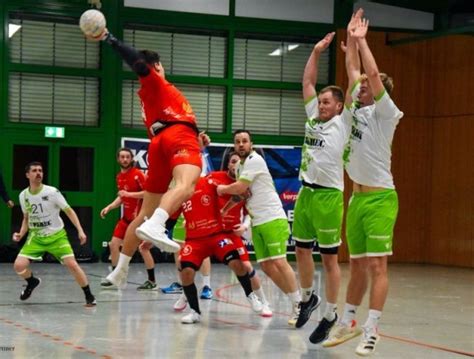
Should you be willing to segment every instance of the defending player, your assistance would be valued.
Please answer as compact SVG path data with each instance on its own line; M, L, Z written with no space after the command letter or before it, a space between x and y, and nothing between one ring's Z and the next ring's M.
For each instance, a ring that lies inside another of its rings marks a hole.
M24 215L20 231L13 234L13 240L17 242L28 232L28 237L14 263L14 269L17 274L27 281L27 285L20 295L20 300L27 300L31 295L34 289L40 285L41 279L35 277L29 267L31 260L41 261L45 251L51 254L60 262L66 266L82 289L86 300L86 306L96 306L96 301L90 290L86 275L77 262L67 236L60 214L61 209L66 214L76 228L81 245L85 244L87 239L76 213L68 204L61 193L54 187L42 184L43 170L41 162L31 162L24 168L30 186L20 193L19 200Z

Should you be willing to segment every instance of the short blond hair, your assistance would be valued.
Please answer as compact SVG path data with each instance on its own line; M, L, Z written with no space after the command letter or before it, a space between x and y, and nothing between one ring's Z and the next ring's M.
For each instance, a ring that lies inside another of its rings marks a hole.
M393 79L385 73L379 73L380 78L384 87L388 94L391 94L394 88ZM366 74L362 74L359 79L360 82L363 82L368 80L368 78Z

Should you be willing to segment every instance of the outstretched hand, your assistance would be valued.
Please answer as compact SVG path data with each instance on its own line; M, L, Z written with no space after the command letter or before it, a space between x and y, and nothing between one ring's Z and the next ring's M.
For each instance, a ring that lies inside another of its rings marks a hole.
M357 26L358 21L363 18L364 10L361 8L360 8L354 13L353 13L350 21L347 26L347 30L348 34L351 34L353 30L354 31Z
M100 41L104 39L108 34L109 33L107 28L104 28L103 32L99 35L98 36L84 35L86 38L87 39L91 41Z
M358 19L357 24L354 30L351 31L350 35L355 38L360 39L365 38L368 31L369 21L368 19Z
M333 39L335 35L335 32L331 32L331 33L326 34L326 36L315 45L314 48L317 52L322 52L329 47L329 46Z

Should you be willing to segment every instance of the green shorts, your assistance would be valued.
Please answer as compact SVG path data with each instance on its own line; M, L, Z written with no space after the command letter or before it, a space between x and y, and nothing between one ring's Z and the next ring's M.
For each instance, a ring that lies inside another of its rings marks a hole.
M252 240L257 261L257 262L261 262L273 259L282 258L286 258L287 245L290 234L289 225L287 219L276 219L266 223L252 227Z
M179 243L183 243L185 242L186 234L185 224L184 220L184 216L181 214L178 218L173 230L172 237L173 240Z
M398 197L395 190L391 189L365 193L353 193L349 204L346 222L346 235L351 258L383 256L392 255L393 232L398 212Z
M39 236L30 230L27 240L18 255L36 261L41 261L45 252L47 252L54 256L59 262L63 263L63 259L67 257L74 257L74 253L67 236L66 231L63 229L49 236Z
M292 230L293 239L298 242L307 243L317 241L320 248L329 248L338 247L341 243L341 231L344 207L343 200L343 193L336 189L314 189L303 186L300 190L295 206L294 213L294 220Z

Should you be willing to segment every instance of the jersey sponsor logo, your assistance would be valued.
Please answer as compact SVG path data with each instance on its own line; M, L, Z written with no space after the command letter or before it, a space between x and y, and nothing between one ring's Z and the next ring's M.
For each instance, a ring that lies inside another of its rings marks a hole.
M188 244L184 246L181 253L182 256L186 256L191 254L192 252L192 247Z
M187 149L182 149L178 150L174 156L175 157L188 157L189 155L189 153Z
M38 222L36 222L30 223L31 226L35 228L43 228L51 225L51 219L50 221Z
M49 196L45 196L41 197L42 200L45 201L49 201Z
M352 126L351 133L351 139L356 139L354 140L362 141L362 138L363 132L355 127L356 126Z
M232 240L231 240L227 238L226 238L224 239L223 239L218 242L218 246L221 248L224 248L225 246L233 244Z
M309 146L314 147L324 148L325 146L325 141L324 139L308 137L305 137L305 144Z
M192 113L193 111L191 106L188 102L184 101L186 102L183 102L182 106L183 110L187 113Z
M208 195L203 195L200 200L202 205L205 206L209 206L211 202L211 197Z

